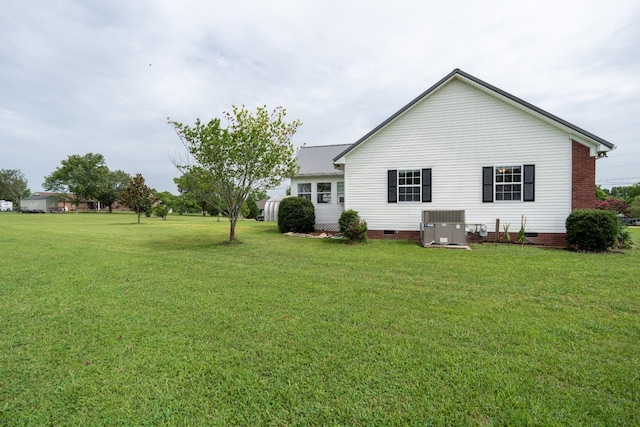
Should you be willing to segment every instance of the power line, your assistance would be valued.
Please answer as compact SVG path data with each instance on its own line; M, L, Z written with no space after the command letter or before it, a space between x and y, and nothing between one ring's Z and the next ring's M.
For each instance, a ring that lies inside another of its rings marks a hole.
M602 182L621 181L625 181L640 180L640 176L635 176L637 177L616 178L601 179L597 179L597 181Z

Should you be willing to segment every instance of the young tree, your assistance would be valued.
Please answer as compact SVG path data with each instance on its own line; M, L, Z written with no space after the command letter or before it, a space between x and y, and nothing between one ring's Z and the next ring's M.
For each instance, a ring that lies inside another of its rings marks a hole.
M49 175L45 177L44 188L49 191L54 191L63 194L73 193L75 195L72 201L76 206L76 212L78 211L77 207L82 201L96 198L108 172L108 168L105 164L104 156L100 154L88 153L83 156L77 155L69 155L67 159L61 161L61 166Z
M616 211L618 213L624 213L627 209L627 205L622 201L611 197L603 201L597 201L595 204L595 209Z
M127 186L120 195L120 202L137 214L137 222L140 223L141 214L150 211L153 205L157 200L153 193L152 189L145 185L145 181L142 175L138 173L135 177L132 178Z
M112 213L113 204L118 200L122 192L131 180L131 176L127 173L121 170L114 171L107 171L105 175L104 180L101 184L97 192L96 197L97 200L108 207L108 212Z
M24 175L20 170L0 169L0 199L4 199L12 201L19 206L23 197L27 197L30 193L27 187L27 180Z
M190 157L188 164L175 164L181 171L203 174L207 177L212 188L224 206L224 212L230 222L229 241L235 240L235 229L243 203L252 191L262 191L277 187L284 179L289 178L295 174L297 167L294 157L295 150L291 140L301 123L298 119L289 123L285 122L286 110L279 106L269 113L266 106L257 108L255 115L243 107L233 106L233 113L223 113L228 126L222 128L220 119L213 119L206 124L197 119L194 125L190 126L169 120L186 149Z

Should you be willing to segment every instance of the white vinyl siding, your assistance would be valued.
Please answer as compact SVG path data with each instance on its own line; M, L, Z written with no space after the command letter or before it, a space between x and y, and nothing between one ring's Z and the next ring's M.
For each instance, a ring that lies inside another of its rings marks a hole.
M340 216L344 208L344 203L338 202L338 182L344 183L344 177L341 175L322 175L320 176L315 176L293 177L291 185L291 196L298 196L298 184L303 183L309 183L311 188L310 199L314 205L317 224L324 224L337 223ZM321 184L330 184L330 193L323 192ZM319 195L329 201L327 203L318 203ZM318 194L318 186L320 183L321 192Z
M346 155L345 180L347 190L345 208L356 210L367 222L370 230L418 230L423 209L465 210L467 223L484 223L491 232L498 217L502 224L510 223L514 227L520 224L521 216L527 215L527 231L542 232L564 232L564 222L571 210L571 136L519 108L461 81L454 79L421 101ZM535 165L535 203L482 203L482 167L490 165ZM433 202L427 207L419 203L387 203L387 171L395 169L418 169L430 164Z

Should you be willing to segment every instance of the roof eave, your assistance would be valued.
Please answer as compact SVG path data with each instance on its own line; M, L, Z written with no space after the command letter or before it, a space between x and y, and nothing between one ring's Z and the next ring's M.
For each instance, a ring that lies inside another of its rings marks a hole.
M325 176L340 176L344 175L344 172L338 169L337 168L335 172L312 173L297 174L292 177L294 178L304 177Z

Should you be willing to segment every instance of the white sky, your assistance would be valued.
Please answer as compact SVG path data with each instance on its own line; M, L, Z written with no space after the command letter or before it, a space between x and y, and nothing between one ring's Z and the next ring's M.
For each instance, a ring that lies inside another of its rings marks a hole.
M173 179L179 175L170 159L183 149L166 117L191 125L197 117L208 121L235 105L285 107L290 118L304 121L293 142L311 145L352 143L457 67L615 144L618 148L597 163L597 182L605 187L640 183L640 3L636 0L594 1L541 0L534 2L482 0L418 1L294 0L290 1L144 0L3 0L0 12L0 169L19 169L26 175L31 191L42 191L42 181L70 154L102 153L110 170L122 169L131 174L141 172L153 189L175 191Z

